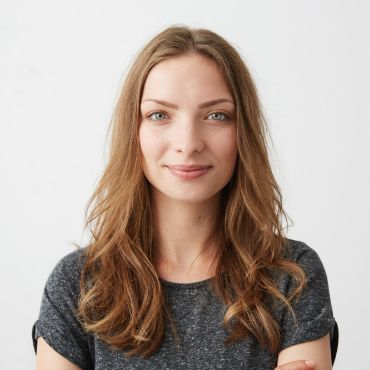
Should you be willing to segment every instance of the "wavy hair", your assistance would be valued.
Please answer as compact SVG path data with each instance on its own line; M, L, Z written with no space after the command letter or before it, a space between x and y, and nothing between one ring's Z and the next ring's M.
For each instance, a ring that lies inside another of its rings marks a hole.
M110 150L108 162L94 192L87 202L85 227L91 231L91 239L83 254L84 262L80 278L80 293L76 316L87 332L92 333L116 350L125 350L128 357L140 355L147 359L156 351L164 339L165 324L168 319L178 346L179 342L175 324L165 298L165 290L154 266L153 259L154 236L149 184L143 174L138 134L140 119L140 102L145 81L152 67L164 60L189 53L201 54L216 62L230 87L236 106L237 144L238 156L235 170L231 179L221 192L221 209L213 231L220 245L217 256L215 274L211 287L226 305L223 324L230 329L230 335L226 338L225 346L253 335L262 347L268 347L273 352L277 352L281 341L279 327L273 316L273 303L280 301L294 313L290 303L299 296L306 282L305 272L297 263L289 259L285 251L291 250L282 226L282 215L288 220L282 206L282 196L270 166L266 140L267 128L255 85L245 63L234 47L222 37L210 30L178 24L166 28L149 41L138 53L127 73L109 125L110 139ZM280 292L277 281L277 272L292 275L296 286L287 297Z

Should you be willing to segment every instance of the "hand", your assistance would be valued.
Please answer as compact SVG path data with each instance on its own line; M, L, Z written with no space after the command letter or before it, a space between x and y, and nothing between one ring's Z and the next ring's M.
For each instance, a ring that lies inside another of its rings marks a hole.
M315 363L312 361L297 360L299 361L295 361L287 363L280 365L273 370L314 370L315 366Z

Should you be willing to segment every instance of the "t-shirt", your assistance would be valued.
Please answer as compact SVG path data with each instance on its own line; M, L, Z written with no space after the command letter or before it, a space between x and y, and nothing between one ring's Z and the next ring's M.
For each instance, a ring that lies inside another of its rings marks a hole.
M126 357L124 351L118 352L111 349L103 342L90 333L86 333L74 316L79 293L79 280L82 263L79 259L84 247L70 253L61 258L50 273L44 288L39 315L32 328L32 337L35 354L37 350L37 338L41 336L57 352L84 370L92 369L107 370L138 369L142 370L149 369L171 370L176 369L238 369L273 370L277 365L277 356L282 349L301 343L318 339L330 332L332 359L334 364L338 341L338 327L333 315L326 272L318 254L304 242L288 239L293 247L292 259L303 267L308 277L308 285L302 292L298 301L291 303L299 323L297 327L289 309L283 304L273 315L281 327L281 345L278 353L273 353L261 347L255 337L250 336L243 340L226 347L223 343L230 331L224 328L222 321L226 306L211 290L209 284L213 278L191 283L181 283L171 282L161 279L182 345L179 350L176 346L169 325L165 325L165 338L162 344L152 356L147 359L138 356ZM287 295L292 282L291 276L285 273L279 282L279 289Z

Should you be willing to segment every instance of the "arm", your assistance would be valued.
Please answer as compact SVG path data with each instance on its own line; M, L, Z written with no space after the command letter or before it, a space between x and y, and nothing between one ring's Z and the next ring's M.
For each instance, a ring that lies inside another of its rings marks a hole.
M293 240L294 250L292 257L305 271L307 278L307 284L298 298L291 302L297 321L288 309L284 307L281 323L282 333L280 349L277 351L278 357L278 366L299 360L304 362L304 360L311 360L316 363L315 370L331 370L335 357L338 338L338 331L336 322L334 318L331 303L328 282L325 269L321 260L316 251L303 242ZM288 293L294 285L290 277L286 283L284 292Z
M82 369L68 360L57 352L51 347L47 343L44 339L40 336L37 341L37 351L36 366L36 370L82 370Z
M331 352L330 343L330 335L329 333L323 337L319 339L291 346L281 351L278 356L278 370L285 370L284 364L302 359L315 361L315 370L332 370ZM305 369L305 367L296 367L297 370L301 369ZM293 366L291 370L296 370ZM286 370L290 369L287 365Z
M90 355L88 336L75 314L77 306L79 293L80 259L80 251L71 253L60 259L51 272L46 282L43 292L41 305L38 318L34 323L32 329L32 338L34 350L37 357L37 370L47 370L45 369L58 370L64 369L71 370L92 369L94 360ZM73 364L79 367L70 367Z

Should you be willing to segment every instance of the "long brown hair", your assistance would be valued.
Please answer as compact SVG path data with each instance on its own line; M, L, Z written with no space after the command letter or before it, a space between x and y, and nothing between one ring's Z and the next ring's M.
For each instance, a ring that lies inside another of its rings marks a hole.
M230 181L222 190L221 202L222 206L214 231L220 246L217 257L215 275L211 286L227 307L224 317L224 325L232 330L224 345L246 338L250 335L255 336L262 347L268 347L273 353L278 350L280 342L279 326L272 316L272 305L266 302L267 297L274 302L281 301L294 313L290 304L293 298L298 298L306 281L304 270L296 263L289 259L285 253L290 247L282 226L282 215L287 221L287 216L283 209L281 192L274 178L269 162L266 137L267 127L254 83L244 61L232 45L217 34L207 29L196 29L183 25L174 25L159 33L140 50L127 74L110 123L110 153L108 162L95 190L86 207L86 226L91 232L91 241L84 252L85 261L81 272L79 301L76 314L86 331L93 334L116 350L125 350L127 356L140 355L146 358L153 354L163 341L165 324L167 318L175 335L176 329L166 302L164 289L153 263L153 243L154 239L149 184L142 172L138 130L141 117L140 103L145 80L152 67L163 60L188 53L198 53L211 59L217 63L231 89L236 107L236 114L238 158L235 171ZM291 275L296 283L293 291L286 297L279 291L275 273L284 271Z

